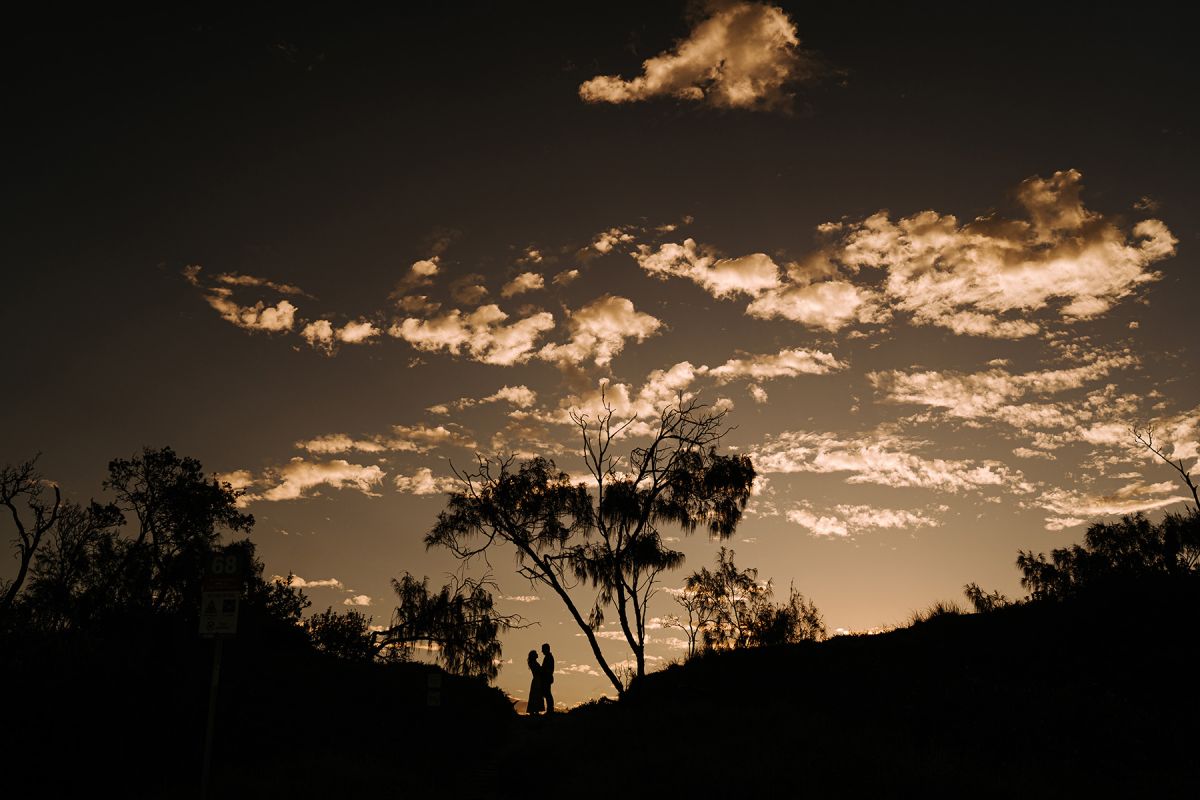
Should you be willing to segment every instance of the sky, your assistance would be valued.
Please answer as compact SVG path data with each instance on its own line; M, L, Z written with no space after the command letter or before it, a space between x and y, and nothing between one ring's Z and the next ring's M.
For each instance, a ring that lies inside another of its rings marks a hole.
M1176 473L1134 444L1130 425L1152 423L1167 452L1190 466L1200 454L1196 360L1197 63L1182 28L1148 5L1133 13L1013 6L981 26L929 4L881 11L727 1L723 3L407 5L372 17L204 18L178 13L90 20L73 31L28 21L4 56L14 113L4 170L6 382L0 460L13 463L42 452L40 467L77 501L98 496L108 460L167 444L243 490L268 575L296 574L318 610L356 608L383 625L392 613L390 579L408 570L440 586L456 562L422 543L460 469L482 454L546 455L573 475L584 471L570 411L595 412L601 392L638 433L678 392L729 412L724 448L751 456L760 478L744 519L726 543L669 530L688 562L663 581L671 589L725 545L782 591L792 584L820 607L831 631L887 628L939 599L959 599L968 580L1019 597L1018 548L1042 551L1080 541L1091 521L1182 508L1186 492ZM506 635L499 686L522 699L529 684L523 654L546 640L557 654L556 700L570 704L611 691L561 605L514 575L511 552L492 559L500 607L537 624ZM680 658L681 634L651 625L651 665ZM603 639L611 663L625 658L616 639ZM662 592L650 616L675 610Z

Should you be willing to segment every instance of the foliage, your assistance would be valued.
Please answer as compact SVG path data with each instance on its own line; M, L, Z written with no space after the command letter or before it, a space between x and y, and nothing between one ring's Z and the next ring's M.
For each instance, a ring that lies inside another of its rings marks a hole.
M445 585L437 592L430 592L427 577L418 580L408 572L391 583L399 601L388 629L372 635L371 644L373 651L395 659L408 660L414 647L424 645L432 649L439 663L449 671L458 675L482 677L490 682L496 677L502 651L498 635L519 623L519 617L499 615L495 610L489 582L465 580L459 585Z
M685 579L684 592L676 597L677 602L689 612L689 623L685 628L677 616L667 623L682 628L689 634L689 652L694 655L697 633L706 648L731 649L823 639L827 633L822 616L816 606L792 586L786 604L772 604L773 589L770 581L759 582L757 568L739 570L734 561L734 551L722 547L718 552L714 570L703 567Z
M629 433L634 420L619 421L608 404L596 418L574 413L583 441L583 457L595 488L574 482L549 459L535 458L518 466L511 457L480 459L476 472L460 475L463 489L452 494L425 543L446 548L465 561L505 543L515 550L518 574L551 590L560 598L591 647L597 663L620 694L625 684L608 664L595 634L609 610L615 610L624 640L634 656L637 676L645 674L646 625L649 606L662 571L682 565L683 554L667 548L659 529L670 524L690 534L703 525L712 537L725 538L733 534L748 500L755 473L748 457L718 455L724 413L681 398L662 412L645 445L633 449L627 459L613 455L615 440ZM582 588L592 589L591 601L583 605L576 597Z
M753 624L754 643L758 645L793 644L803 641L818 641L826 638L827 632L823 617L813 602L807 599L792 586L789 590L788 602L777 605L766 605L759 612Z
M82 505L56 500L55 512L41 514L43 533L29 541L42 546L28 549L31 563L28 584L14 602L17 619L33 630L48 632L92 632L110 625L157 618L187 624L197 619L203 569L213 553L234 553L247 567L243 618L253 625L295 626L309 601L292 585L266 582L252 542L244 539L221 545L222 533L248 533L255 520L238 508L239 492L208 477L196 459L178 456L171 448L145 448L131 458L112 460L104 486L113 492L113 502ZM46 484L26 466L3 468L2 476L24 475L27 499L46 505L28 492ZM125 531L132 520L134 531Z
M909 625L914 626L940 618L961 616L967 612L957 602L939 600L929 606L925 609L912 612L909 619Z
M1023 574L1021 582L1035 600L1059 600L1074 596L1084 591L1144 578L1181 576L1195 573L1200 555L1200 512L1193 508L1181 513L1167 513L1159 523L1152 523L1141 513L1123 517L1116 523L1095 523L1088 528L1083 544L1052 550L1049 556L1020 550L1016 564Z
M319 650L335 657L351 661L370 661L375 657L376 651L370 629L370 619L354 609L341 613L334 612L331 606L324 611L313 615L304 622L304 627L315 647Z
M987 613L1006 606L1011 605L1011 600L997 590L990 593L985 592L978 584L971 582L964 586L964 594L976 613Z
M158 449L145 448L131 459L115 459L109 463L109 476L102 486L115 494L115 505L138 525L132 544L127 554L127 566L138 573L136 580L145 590L144 602L153 608L180 608L195 601L196 585L207 557L218 543L222 529L248 534L254 523L253 516L241 512L236 505L240 493L205 476L200 462L192 458L178 456L170 447Z
M19 562L17 575L11 583L0 582L0 611L11 607L27 576L32 562L43 537L57 523L61 506L61 493L58 486L47 482L36 469L36 457L19 465L0 468L0 504L7 509L14 525L16 534L13 543ZM47 488L52 489L53 501L49 501Z

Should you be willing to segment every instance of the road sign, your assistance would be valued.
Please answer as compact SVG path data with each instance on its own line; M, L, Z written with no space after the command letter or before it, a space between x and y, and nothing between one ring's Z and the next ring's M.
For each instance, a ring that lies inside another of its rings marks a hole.
M212 555L205 567L201 587L202 592L220 592L239 591L243 588L244 578L244 568L241 559L236 554L218 553Z
M241 591L204 591L201 596L200 631L201 636L228 636L236 634Z

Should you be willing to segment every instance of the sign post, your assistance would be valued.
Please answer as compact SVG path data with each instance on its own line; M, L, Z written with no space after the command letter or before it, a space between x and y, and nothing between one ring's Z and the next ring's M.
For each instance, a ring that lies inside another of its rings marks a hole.
M213 661L203 758L201 782L201 799L205 800L209 795L212 747L214 732L223 644L225 638L236 635L239 606L244 585L244 566L237 554L214 553L206 566L201 586L201 598L199 632L202 637L214 639Z

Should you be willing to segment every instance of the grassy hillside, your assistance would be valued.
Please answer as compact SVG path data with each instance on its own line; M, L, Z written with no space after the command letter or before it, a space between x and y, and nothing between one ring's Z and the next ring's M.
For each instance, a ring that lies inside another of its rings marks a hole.
M528 796L539 785L555 787L555 793L579 797L625 795L697 797L771 790L773 796L847 794L1029 797L1092 794L1142 796L1182 794L1195 786L1200 703L1193 683L1198 664L1196 587L1130 587L1126 593L1057 604L1016 606L985 615L943 615L884 635L834 638L828 642L711 654L645 677L620 703L583 707L560 719L532 720L526 737L501 757L517 764L524 754L538 764L496 787L496 796Z
M283 639L235 642L228 648L223 669L213 797L625 797L790 796L817 795L1024 797L1100 795L1165 796L1190 794L1197 775L1196 623L1200 600L1194 580L1171 585L1147 584L1067 602L1013 606L985 615L943 614L887 634L709 654L645 677L618 703L597 703L549 718L517 717L504 695L478 681L442 676L441 706L427 705L428 667L414 664L389 666L340 662ZM3 653L7 723L2 732L7 786L54 798L115 788L124 797L196 797L208 694L210 646L183 629L83 643L47 640Z

